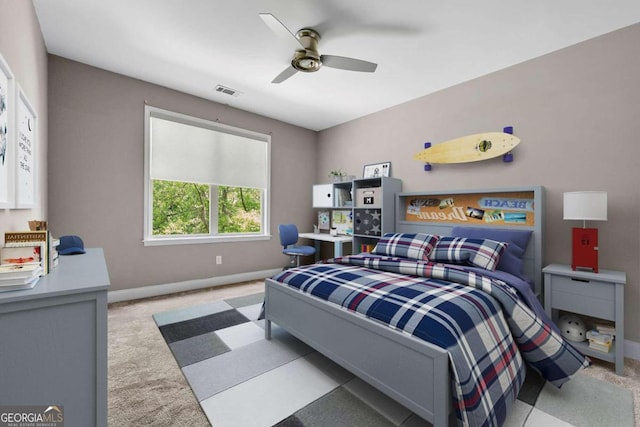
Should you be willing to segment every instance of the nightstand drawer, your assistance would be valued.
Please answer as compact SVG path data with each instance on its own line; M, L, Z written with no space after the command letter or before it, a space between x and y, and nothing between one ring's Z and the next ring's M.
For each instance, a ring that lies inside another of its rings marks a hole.
M613 320L615 317L615 286L610 283L591 280L574 279L567 277L553 275L552 280L551 296L553 308L578 313L587 314L599 318Z

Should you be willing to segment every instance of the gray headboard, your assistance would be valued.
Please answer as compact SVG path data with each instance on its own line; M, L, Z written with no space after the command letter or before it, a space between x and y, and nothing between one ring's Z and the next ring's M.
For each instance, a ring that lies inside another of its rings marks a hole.
M529 230L533 232L524 256L524 274L535 282L535 294L542 299L542 264L544 201L544 189L541 185L531 187L447 190L440 190L396 193L396 232L414 233L419 232L447 236L455 226Z

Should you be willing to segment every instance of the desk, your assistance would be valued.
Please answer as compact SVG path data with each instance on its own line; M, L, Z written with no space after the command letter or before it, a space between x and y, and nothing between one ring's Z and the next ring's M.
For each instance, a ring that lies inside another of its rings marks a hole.
M320 260L320 245L322 241L330 242L334 242L334 257L338 257L343 255L343 243L351 243L353 239L352 236L341 235L333 236L327 233L299 233L299 238L303 238L313 240L315 241L316 254L315 256L316 262Z

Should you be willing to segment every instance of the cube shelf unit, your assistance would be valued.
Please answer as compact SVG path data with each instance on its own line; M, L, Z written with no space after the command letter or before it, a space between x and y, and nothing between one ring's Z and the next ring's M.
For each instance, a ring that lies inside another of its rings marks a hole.
M395 194L402 191L402 183L399 179L388 177L381 177L377 178L364 178L354 180L352 188L353 204L353 253L363 252L363 245L368 245L372 248L381 236L394 231L395 223Z
M327 184L319 184L313 186L313 198L312 200L314 208L350 209L352 206L352 181L344 181Z

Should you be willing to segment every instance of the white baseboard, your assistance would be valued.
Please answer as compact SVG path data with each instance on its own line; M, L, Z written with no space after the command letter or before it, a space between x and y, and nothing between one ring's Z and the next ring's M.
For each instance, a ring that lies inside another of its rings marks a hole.
M640 343L628 340L625 340L624 345L624 353L625 357L631 358L636 360L640 360Z
M110 291L108 293L108 303L126 301L158 296L193 290L244 282L248 281L259 280L271 277L283 270L281 269L275 269L258 271L221 276L214 277L159 285L153 285L129 289Z

